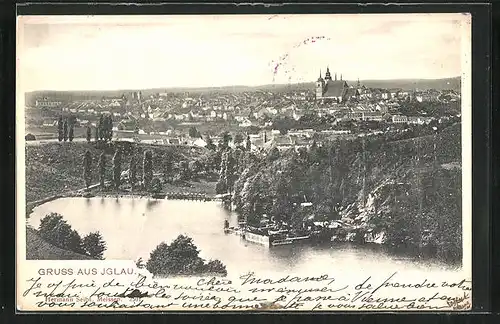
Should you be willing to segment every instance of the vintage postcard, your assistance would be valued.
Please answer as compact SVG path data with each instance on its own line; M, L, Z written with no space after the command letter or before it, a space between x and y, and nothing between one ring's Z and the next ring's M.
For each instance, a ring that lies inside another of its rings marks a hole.
M17 241L17 311L312 311L430 311L471 310L471 16L466 13L447 14L407 14L103 16L19 16L17 22Z

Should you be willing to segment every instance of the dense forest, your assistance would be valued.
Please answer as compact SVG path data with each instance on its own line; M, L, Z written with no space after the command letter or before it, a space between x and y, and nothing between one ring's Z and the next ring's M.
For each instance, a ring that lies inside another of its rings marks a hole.
M455 123L434 134L416 137L404 136L385 138L388 136L359 137L355 139L341 139L297 151L291 150L280 152L275 148L263 158L246 153L243 157L240 176L235 179L232 191L236 210L251 224L258 226L264 214L278 222L282 222L299 229L307 218L319 221L338 219L355 227L361 234L372 233L384 233L384 244L391 246L427 247L443 258L459 259L461 254L461 156L460 123ZM301 207L302 202L312 203L311 207ZM362 241L364 235L357 235Z

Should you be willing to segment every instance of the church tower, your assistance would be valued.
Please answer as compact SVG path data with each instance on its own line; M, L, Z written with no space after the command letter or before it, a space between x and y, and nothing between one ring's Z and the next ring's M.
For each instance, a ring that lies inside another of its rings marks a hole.
M331 76L329 69L329 67L327 67L327 68L324 80L327 82L327 81L332 79Z
M321 70L320 73L318 80L316 82L316 99L318 99L322 98L324 89L325 82L321 75ZM327 74L329 74L328 70L327 69ZM326 75L325 78L326 80Z

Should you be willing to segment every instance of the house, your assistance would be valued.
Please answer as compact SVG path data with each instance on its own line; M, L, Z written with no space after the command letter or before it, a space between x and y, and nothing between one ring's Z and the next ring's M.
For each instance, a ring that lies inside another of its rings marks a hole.
M45 120L42 125L44 127L50 127L57 126L58 122L57 120Z
M381 121L383 116L381 112L374 112L366 111L368 112L363 112L363 118L361 118L365 121Z
M432 117L423 117L420 116L416 117L408 117L408 123L411 124L418 124L423 125L421 124L426 124L430 123L433 119Z
M207 143L206 141L200 138L195 139L192 143L192 145L200 147L206 147Z
M346 134L350 134L351 131L349 130L324 130L320 132L328 135L335 135Z
M61 106L62 105L62 101L51 100L47 98L42 98L44 99L39 99L35 101L35 105L36 107L45 108L56 108Z
M181 142L180 138L167 138L169 139L164 139L164 143L166 144L175 145L180 145L181 143Z
M408 121L408 117L403 115L393 115L392 118L392 122L395 123L407 123Z
M183 114L174 114L173 116L175 120L183 120L185 119L185 115Z
M357 111L355 112L349 112L346 114L345 114L344 118L354 120L363 120L364 115L363 112Z
M295 109L293 112L293 116L292 116L297 122L303 115L304 117L304 112L301 110Z

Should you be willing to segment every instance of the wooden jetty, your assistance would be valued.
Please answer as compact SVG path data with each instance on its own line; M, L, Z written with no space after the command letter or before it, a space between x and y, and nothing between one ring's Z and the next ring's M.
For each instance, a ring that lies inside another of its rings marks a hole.
M204 193L186 192L170 192L165 194L165 199L180 200L186 200L205 201L209 201L216 200L215 197Z

